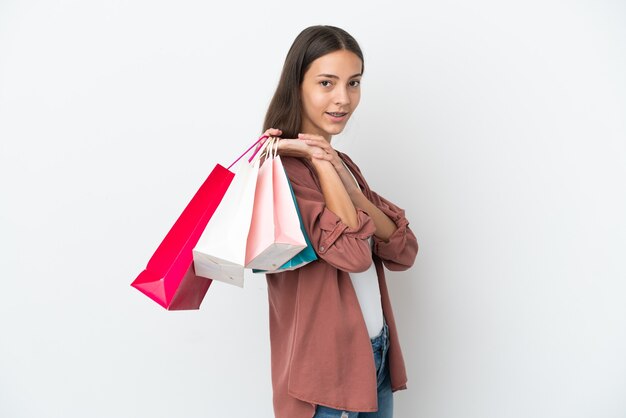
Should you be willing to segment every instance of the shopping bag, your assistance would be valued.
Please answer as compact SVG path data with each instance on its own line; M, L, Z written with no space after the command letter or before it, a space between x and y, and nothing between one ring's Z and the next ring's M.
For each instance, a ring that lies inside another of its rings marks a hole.
M243 287L246 246L253 208L260 159L270 142L269 140L256 150L252 158L240 165L230 186L223 198L221 203L210 220L193 250L193 258L196 275Z
M278 140L270 140L268 148L268 157L260 168L257 178L256 191L252 216L247 242L245 267L254 269L273 270L277 269L305 248L307 244L300 226L300 222L287 177L280 158L277 153L278 147Z
M167 234L148 262L146 267L136 278L131 285L168 310L185 310L198 309L212 281L195 275L192 263L192 251L202 232L221 200L233 178L234 174L218 163L198 190Z
M148 262L146 267L136 278L131 285L168 310L187 310L198 309L212 281L195 274L192 251L207 224L211 218L226 192L234 177L234 173L229 170L245 153L227 168L217 164L190 201ZM246 152L267 137L262 135Z
M271 271L259 269L253 269L253 273L272 273L276 272L294 270L314 261L318 258L302 221L302 218L293 189L288 180L291 195L297 212L301 230L305 239L307 245L306 248L301 251L277 269Z

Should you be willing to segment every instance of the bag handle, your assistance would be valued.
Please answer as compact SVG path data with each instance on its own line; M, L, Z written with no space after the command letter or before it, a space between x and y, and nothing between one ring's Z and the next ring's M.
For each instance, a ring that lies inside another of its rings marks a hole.
M279 139L275 137L269 137L268 139L258 146L253 155L248 162L255 164L260 161L264 157L266 159L271 157L270 155L273 144Z
M263 135L256 141L245 151L232 163L227 167L228 171L234 165L245 155L256 145L260 143L259 142L263 141L263 142L260 147L258 147L248 161L249 162L251 162L259 151L265 147L262 146L266 144L264 140L268 138L268 136L267 135Z
M272 156L270 157L274 159L278 157L279 139L280 141L280 139L276 137L270 146L270 151L269 151ZM272 152L272 146L274 146L273 153Z

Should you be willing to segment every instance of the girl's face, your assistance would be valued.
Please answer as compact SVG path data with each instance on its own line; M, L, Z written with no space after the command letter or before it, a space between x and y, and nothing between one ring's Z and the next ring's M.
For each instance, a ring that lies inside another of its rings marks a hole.
M360 86L362 62L360 58L352 52L345 50L338 50L320 57L312 62L305 74L301 86L302 110L302 122L301 133L319 134L330 141L331 136L342 132L348 120L360 102Z

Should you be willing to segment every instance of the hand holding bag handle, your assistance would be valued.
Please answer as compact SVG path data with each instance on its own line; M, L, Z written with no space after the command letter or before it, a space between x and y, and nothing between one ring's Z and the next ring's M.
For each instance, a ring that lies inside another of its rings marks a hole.
M269 136L263 135L257 140L227 168L217 164L190 201L149 260L145 269L136 278L130 285L140 291L166 309L171 310L187 310L198 309L212 281L197 276L194 269L192 251L231 183L235 174L229 169L255 146Z

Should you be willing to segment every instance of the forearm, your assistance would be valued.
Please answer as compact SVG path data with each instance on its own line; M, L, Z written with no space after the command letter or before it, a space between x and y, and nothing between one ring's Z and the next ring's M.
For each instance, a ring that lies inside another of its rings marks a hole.
M375 235L386 242L397 228L395 224L390 218L371 202L367 198L360 189L346 167L342 163L334 165L337 172L347 191L354 206L362 209L370 215L376 226L376 230Z
M312 159L312 163L317 173L326 204L327 208L334 213L347 225L352 228L358 227L358 222L355 204L352 201L339 175L333 166L329 161Z
M353 190L349 196L355 207L360 208L368 213L374 222L376 227L375 235L384 241L388 241L389 237L396 231L397 227L395 223L390 218L371 202L367 198L360 190Z

